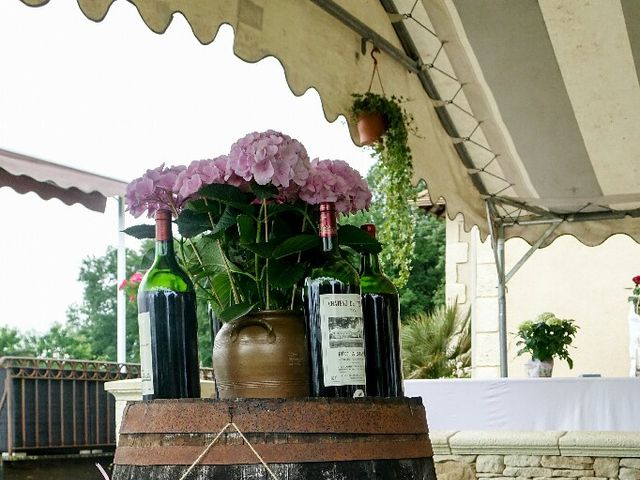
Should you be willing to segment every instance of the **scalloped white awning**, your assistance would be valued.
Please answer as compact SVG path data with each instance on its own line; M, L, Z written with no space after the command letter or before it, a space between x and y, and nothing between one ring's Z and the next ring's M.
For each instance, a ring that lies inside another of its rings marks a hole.
M640 90L635 60L640 56L640 4L635 0L612 0L586 3L581 0L386 0L375 1L327 0L127 0L135 5L145 23L155 32L164 33L176 13L183 14L201 44L213 41L221 23L228 23L235 29L235 54L252 63L272 54L282 62L291 91L299 95L311 87L318 89L328 120L348 112L352 93L367 90L372 70L371 43L381 48L380 71L386 93L411 99L405 106L414 116L419 136L411 139L416 178L426 178L432 198L445 197L449 217L464 213L466 228L477 224L484 237L488 232L487 209L495 225L504 225L506 238L520 236L532 244L548 226L537 224L552 221L560 224L543 242L545 246L561 234L571 234L587 245L597 245L614 233L625 233L640 242L640 163L636 157L640 147ZM101 22L114 0L77 0L86 17ZM49 0L21 0L28 5L40 6ZM367 51L363 51L363 38L367 40Z
M78 203L93 211L104 212L107 198L117 196L124 197L127 183L122 181L94 174L88 172L0 149L0 187L9 187L20 193L34 192L45 200L56 198L68 205Z

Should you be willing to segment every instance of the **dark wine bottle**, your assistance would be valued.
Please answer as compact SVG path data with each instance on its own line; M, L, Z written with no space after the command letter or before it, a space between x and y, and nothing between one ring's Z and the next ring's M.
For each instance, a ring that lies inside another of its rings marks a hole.
M307 335L310 357L311 395L315 397L361 397L366 395L366 383L363 324L359 276L356 270L341 255L338 247L335 205L329 202L320 204L320 234L323 245L323 259L319 266L313 268L305 281L304 298L305 312L307 320Z
M138 304L138 318L140 337L140 354L143 400L189 398L200 398L200 391L197 334L196 297L192 282L179 265L175 256L171 228L171 213L167 210L160 210L155 214L156 228L155 259L151 267L140 283L137 300Z
M361 258L361 268L360 272L363 310L366 360L366 374L367 392L368 396L393 397L404 396L403 387L400 336L399 298L397 289L393 284L381 271L377 254L369 253L362 253ZM375 238L375 224L365 224L361 228Z

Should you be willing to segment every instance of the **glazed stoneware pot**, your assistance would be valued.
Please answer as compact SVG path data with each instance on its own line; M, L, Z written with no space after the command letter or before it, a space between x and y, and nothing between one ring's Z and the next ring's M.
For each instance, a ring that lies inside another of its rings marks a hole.
M309 393L309 371L304 319L303 315L292 311L264 311L252 313L223 325L215 338L213 352L213 364L218 394L221 399L238 398L284 398L307 397Z
M382 114L373 111L372 113L364 114L358 117L357 125L360 141L364 145L370 145L379 141L384 133L385 131L385 123Z

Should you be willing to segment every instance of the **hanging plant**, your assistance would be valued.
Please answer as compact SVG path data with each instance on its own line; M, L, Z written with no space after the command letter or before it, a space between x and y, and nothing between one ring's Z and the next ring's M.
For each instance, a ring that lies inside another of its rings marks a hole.
M415 219L411 207L415 201L415 189L412 183L413 172L412 157L408 141L409 131L414 131L411 127L414 118L402 107L403 98L393 96L389 97L370 92L362 94L352 94L354 100L351 109L351 116L355 120L368 115L378 114L382 117L385 129L381 137L372 143L373 155L377 160L371 175L380 193L380 198L373 199L381 204L383 218L394 220L382 223L379 229L379 241L385 245L380 258L385 270L394 276L394 281L399 288L405 285L410 274L415 245Z

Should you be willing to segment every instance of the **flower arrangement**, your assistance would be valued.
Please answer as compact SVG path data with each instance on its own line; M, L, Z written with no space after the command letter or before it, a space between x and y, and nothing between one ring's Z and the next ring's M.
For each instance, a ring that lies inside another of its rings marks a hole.
M124 290L129 302L134 303L136 302L138 290L141 280L142 282L143 274L139 271L132 274L129 279L124 279L121 283L118 288L120 290Z
M179 251L186 269L196 286L198 294L205 297L220 320L229 321L256 310L301 309L300 284L313 260L317 258L321 243L317 233L319 215L317 206L322 202L335 202L337 211L345 215L369 208L372 196L366 183L357 171L341 160L310 160L304 146L296 140L278 131L252 132L231 145L229 153L210 160L197 160L187 166L169 167L162 165L128 184L126 199L129 211L136 217L146 213L150 217L160 208L169 209L173 213L180 237ZM339 228L339 244L361 251L379 252L380 244L354 226L344 225ZM127 232L139 238L152 238L153 226L130 227Z
M552 313L546 312L541 314L534 320L525 321L518 327L517 336L519 340L515 345L522 346L516 354L521 355L526 352L529 352L534 360L546 361L550 361L555 357L566 360L570 368L573 368L573 360L570 358L568 348L571 344L579 327L574 324L574 320L568 319L559 319Z

